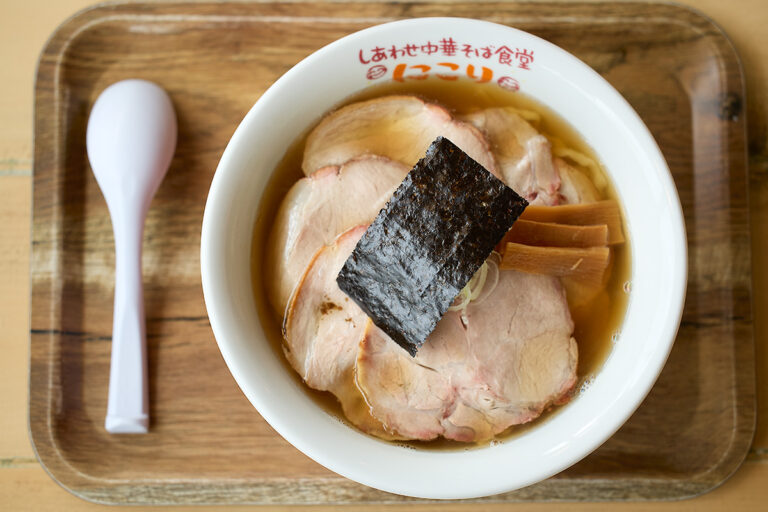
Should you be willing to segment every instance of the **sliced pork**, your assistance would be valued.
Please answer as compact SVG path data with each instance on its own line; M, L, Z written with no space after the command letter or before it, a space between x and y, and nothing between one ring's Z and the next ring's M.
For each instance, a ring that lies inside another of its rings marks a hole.
M493 155L483 135L472 125L453 119L446 109L438 105L427 103L413 96L390 96L351 104L326 116L307 138L302 168L307 175L324 166L341 164L360 155L371 154L381 155L400 162L410 169L425 153L429 145L439 136L445 136L487 169L498 176Z
M396 431L405 437L427 440L441 436L460 441L480 441L489 439L513 425L524 423L536 418L549 406L566 400L577 379L577 346L572 336L574 328L562 287L556 278L502 270L496 287L485 298L471 303L464 312L448 312L414 359L370 323L366 329L358 353L356 380L374 416L382 422L387 430Z
M354 366L358 350L358 343L364 332L367 316L336 286L336 276L368 226L357 226L340 235L332 245L324 246L313 256L288 307L284 327L284 351L289 362L309 387L319 390L332 392L339 399L346 417L364 431L385 438L392 438L370 414L354 382Z
M560 158L555 158L554 162L561 178L561 186L559 192L562 204L576 204L594 202L600 200L600 195L594 184L584 173L570 165L564 160Z
M281 204L268 245L268 275L274 276L269 282L270 301L278 314L283 314L291 294L312 257L322 246L330 243L341 233L355 226L370 223L389 199L394 191L410 170L400 163L378 156L368 156L349 161L339 167L335 166L324 167L294 184Z
M524 197L532 204L555 205L559 203L560 197L558 192L561 185L560 176L553 161L550 144L547 139L534 128L513 109L500 107L484 109L462 117L482 132L490 143L501 173L502 178L508 186Z

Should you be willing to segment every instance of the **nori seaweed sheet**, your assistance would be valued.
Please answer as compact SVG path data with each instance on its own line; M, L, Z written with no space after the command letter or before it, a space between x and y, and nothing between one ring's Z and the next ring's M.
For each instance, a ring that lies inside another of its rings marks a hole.
M529 203L446 138L440 137L431 144L425 156L412 169L362 237L337 277L337 285L361 307L376 325L413 356L431 333L458 294L489 256L494 248Z

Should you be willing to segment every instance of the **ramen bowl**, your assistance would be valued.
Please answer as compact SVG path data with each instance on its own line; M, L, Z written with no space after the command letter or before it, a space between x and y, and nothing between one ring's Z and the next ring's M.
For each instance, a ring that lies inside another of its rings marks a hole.
M654 384L669 354L680 321L686 282L686 244L680 202L664 158L645 125L621 95L593 70L567 52L533 35L505 26L475 20L451 18L425 18L393 22L357 32L320 49L292 68L265 92L243 119L223 153L209 192L202 228L201 261L203 291L212 329L225 362L245 395L269 424L291 444L323 466L354 481L389 492L422 498L449 499L480 497L517 489L548 478L572 465L600 446L630 417ZM448 451L415 449L375 439L339 421L317 404L289 371L267 338L256 308L250 275L252 234L260 201L269 178L293 141L342 100L371 86L388 81L418 80L428 75L449 81L461 76L487 86L524 93L548 107L573 126L606 167L623 208L631 251L631 291L623 324L609 356L586 388L557 414L518 435L483 447Z

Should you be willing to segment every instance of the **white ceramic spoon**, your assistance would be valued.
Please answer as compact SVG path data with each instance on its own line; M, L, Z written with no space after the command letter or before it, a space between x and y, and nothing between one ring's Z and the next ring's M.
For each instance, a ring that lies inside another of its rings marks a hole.
M177 124L173 106L165 91L153 83L141 80L124 80L107 87L95 102L88 122L86 140L88 157L95 176L105 198L111 216L115 240L116 262L112 349L107 414L104 428L111 433L147 433L149 421L145 323L143 296L141 254L145 218L151 201L170 164L176 146Z

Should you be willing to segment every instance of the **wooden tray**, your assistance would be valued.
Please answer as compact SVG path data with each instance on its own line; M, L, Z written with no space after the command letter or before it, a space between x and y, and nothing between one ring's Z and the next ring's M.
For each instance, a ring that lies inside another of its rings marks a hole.
M623 428L591 456L557 476L528 488L478 501L667 499L693 496L718 486L741 465L751 441L755 422L753 348L743 80L737 54L719 29L703 16L682 7L641 3L569 4L456 3L439 5L378 3L204 4L109 5L85 11L60 26L42 53L36 86L30 405L30 430L40 461L60 484L84 499L115 504L280 503L363 503L408 501L341 478L308 459L271 430L236 387L214 343L202 297L198 262L200 225L208 187L219 158L234 129L255 100L279 76L306 55L341 36L377 23L406 17L444 15L482 18L519 27L548 39L581 57L618 88L646 121L668 160L684 205L690 248L688 297L680 333L665 370L645 402ZM113 241L107 209L87 164L84 140L87 114L96 96L109 82L135 76L156 81L170 92L179 116L179 145L173 164L155 199L148 219L144 259L152 428L147 436L109 436L102 427L106 404L112 311Z

